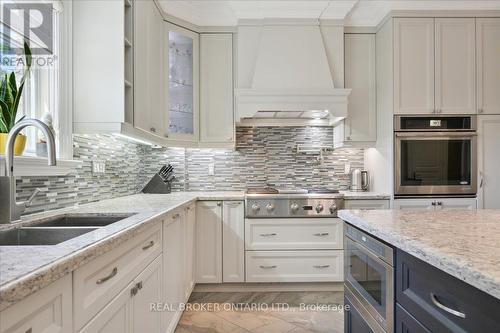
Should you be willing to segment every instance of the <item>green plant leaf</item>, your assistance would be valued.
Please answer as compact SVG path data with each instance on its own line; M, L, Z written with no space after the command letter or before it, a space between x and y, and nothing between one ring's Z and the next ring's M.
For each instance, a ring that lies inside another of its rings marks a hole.
M6 74L4 75L3 75L1 80L0 83L0 100L4 100L6 92L6 88L8 80L7 81L8 75Z
M8 82L10 86L13 96L16 96L18 91L16 79L15 73L13 72L12 71L9 77L9 82Z
M24 83L27 78L29 75L32 64L32 53L30 48L28 44L25 39L24 44L24 49L26 64L24 71L23 77L22 78L20 84Z
M8 133L9 131L9 130L6 119L5 120L4 114L9 111L7 111L7 106L4 102L0 100L0 133Z

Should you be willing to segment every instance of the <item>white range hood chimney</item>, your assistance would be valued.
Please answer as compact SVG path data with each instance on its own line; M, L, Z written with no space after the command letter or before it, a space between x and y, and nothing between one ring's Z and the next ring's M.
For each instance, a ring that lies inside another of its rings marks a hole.
M322 34L319 24L295 24L283 23L264 23L250 31L239 31L238 38L238 59L245 61L253 68L253 77L250 69L246 68L248 80L252 75L250 87L245 88L240 85L235 91L235 99L237 114L240 124L267 125L332 125L347 116L347 103L350 89L335 89L334 82ZM253 56L241 52L254 52Z

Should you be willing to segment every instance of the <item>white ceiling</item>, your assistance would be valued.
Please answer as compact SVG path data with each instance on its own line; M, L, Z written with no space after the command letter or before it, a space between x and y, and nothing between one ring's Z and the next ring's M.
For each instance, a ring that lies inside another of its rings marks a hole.
M310 18L333 19L345 19L345 24L353 26L376 26L390 10L500 10L500 0L469 0L465 1L449 0L322 0L230 0L226 1L218 0L159 0L162 7L169 14L200 26L236 26L239 19L288 18Z

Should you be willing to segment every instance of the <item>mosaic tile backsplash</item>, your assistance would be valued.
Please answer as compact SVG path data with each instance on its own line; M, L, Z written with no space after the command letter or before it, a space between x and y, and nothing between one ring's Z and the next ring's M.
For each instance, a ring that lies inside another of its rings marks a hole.
M23 177L17 180L18 200L26 200L36 187L43 189L26 213L32 213L67 207L101 200L138 193L149 179L163 164L170 163L174 166L176 177L172 191L227 190L242 190L248 187L261 186L268 184L285 187L326 188L347 189L349 185L349 176L344 174L344 164L349 162L352 168L363 168L364 159L363 149L344 149L328 150L319 155L318 147L331 147L333 139L332 129L325 127L242 127L237 129L237 140L236 149L207 149L157 148L137 144L109 135L74 135L74 158L82 161L82 166L69 175L62 177ZM92 174L92 160L106 161L106 174ZM209 164L214 166L214 175L209 175Z

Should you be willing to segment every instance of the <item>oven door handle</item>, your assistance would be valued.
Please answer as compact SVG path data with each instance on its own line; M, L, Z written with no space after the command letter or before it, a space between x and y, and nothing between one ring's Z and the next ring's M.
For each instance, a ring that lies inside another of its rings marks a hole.
M413 137L417 138L424 137L430 138L434 137L441 138L446 138L448 137L452 138L461 137L465 138L476 137L478 133L474 132L455 132L451 131L449 132L395 132L395 136L398 137Z

